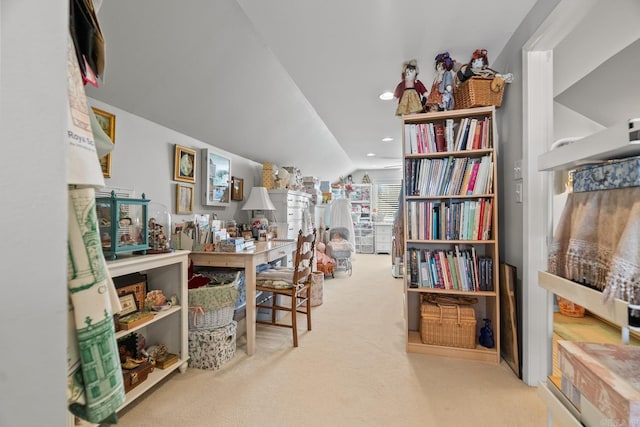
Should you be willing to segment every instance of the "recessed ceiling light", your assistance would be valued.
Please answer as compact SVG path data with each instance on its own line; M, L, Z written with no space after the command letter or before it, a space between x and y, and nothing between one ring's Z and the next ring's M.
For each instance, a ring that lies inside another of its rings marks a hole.
M394 96L392 92L388 92L388 91L383 93L378 97L382 100L389 100L393 99Z
M374 153L367 153L366 156L369 157L373 157L377 155Z
M383 139L382 137L382 142L389 142L393 141L393 138L391 137L384 137Z

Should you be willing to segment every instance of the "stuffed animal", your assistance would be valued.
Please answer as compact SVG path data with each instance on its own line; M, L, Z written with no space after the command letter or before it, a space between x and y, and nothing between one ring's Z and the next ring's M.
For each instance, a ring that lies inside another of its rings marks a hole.
M277 174L277 176L275 184L277 189L290 189L291 179L290 173L287 170L283 168L279 168Z
M453 70L455 62L450 56L448 52L439 53L435 58L435 68L436 74L427 101L427 106L430 111L452 110L454 107L453 92L454 74Z
M424 105L426 102L427 90L423 83L416 78L419 72L416 59L412 59L403 63L401 75L401 81L397 86L394 92L394 97L398 99L398 105L396 111L396 116L415 113L419 113L424 111Z

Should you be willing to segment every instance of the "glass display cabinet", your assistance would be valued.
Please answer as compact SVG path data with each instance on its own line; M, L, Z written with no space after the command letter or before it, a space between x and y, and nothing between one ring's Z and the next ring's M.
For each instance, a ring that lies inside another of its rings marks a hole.
M148 239L148 201L143 193L141 198L128 198L118 197L112 190L111 197L96 197L96 209L103 252L107 259L115 260L118 253L139 252L144 255L149 248Z

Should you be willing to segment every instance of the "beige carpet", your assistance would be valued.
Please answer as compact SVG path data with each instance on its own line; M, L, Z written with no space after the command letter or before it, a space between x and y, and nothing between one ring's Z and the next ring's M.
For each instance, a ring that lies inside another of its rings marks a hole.
M535 390L519 380L504 362L498 365L405 353L403 323L402 280L391 277L391 261L388 255L354 255L353 274L350 278L343 272L337 273L335 278L325 277L323 304L313 309L313 331L307 332L301 319L300 347L292 348L290 330L258 325L255 356L247 357L243 339L239 340L235 358L218 371L188 369L185 374L176 373L121 412L120 426L456 426L546 426L546 409Z

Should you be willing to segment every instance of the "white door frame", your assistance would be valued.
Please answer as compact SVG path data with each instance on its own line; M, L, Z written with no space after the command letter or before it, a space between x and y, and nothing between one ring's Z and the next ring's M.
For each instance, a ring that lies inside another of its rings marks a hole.
M598 0L562 0L524 46L522 50L523 70L523 174L524 179L523 216L523 332L523 379L528 385L536 386L551 373L552 365L553 295L538 286L538 270L546 271L548 229L552 218L548 196L548 173L540 173L537 166L538 156L549 150L554 136L553 109L554 104L553 95L553 48L572 31Z

